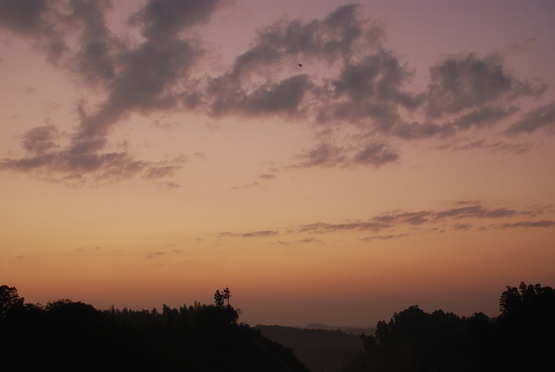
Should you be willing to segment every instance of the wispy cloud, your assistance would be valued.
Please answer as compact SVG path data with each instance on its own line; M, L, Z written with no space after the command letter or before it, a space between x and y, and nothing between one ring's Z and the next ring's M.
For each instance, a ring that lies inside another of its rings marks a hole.
M522 119L512 124L506 131L507 134L515 135L522 133L531 133L542 128L547 128L552 132L555 128L555 103L550 103L550 104L538 107L527 112Z
M471 224L463 223L456 223L453 227L454 230L459 230L468 231L472 226Z
M389 240L404 237L409 235L407 234L398 234L394 235L378 235L367 237L360 239L361 241L366 242L371 242L375 240Z
M328 167L340 165L347 162L346 150L344 148L336 146L330 143L321 143L313 148L298 155L297 156L300 162L292 166L296 168L305 168L317 166Z
M266 180L270 180L277 177L275 174L270 174L270 173L268 174L264 174L259 177L261 179Z
M472 201L455 203L466 206L435 211L429 210L412 212L402 211L395 211L374 216L365 221L360 221L340 223L331 223L321 222L299 225L295 231L301 233L305 232L314 233L331 233L339 231L372 231L378 233L382 231L392 231L401 226L416 227L426 225L431 226L451 221L457 221L453 226L453 230L468 231L473 225L468 222L458 222L458 220L491 220L508 219L520 216L534 216L551 210L545 206L538 206L521 210L504 208L490 208ZM530 221L508 222L501 224L492 224L491 227L499 228L522 227L551 227L552 221L543 220L535 222ZM395 237L398 235L391 234L380 236Z
M319 222L310 224L300 225L298 229L299 232L311 232L322 233L326 232L347 231L351 230L360 231L371 231L378 232L384 229L391 227L390 224L375 222L365 222L360 221L356 222L353 222L337 224L325 223Z
M161 251L157 251L155 252L149 252L146 256L145 258L148 259L153 259L158 258L164 256L166 256L166 252Z
M382 141L378 141L361 145L357 148L350 148L340 147L330 143L321 143L310 149L296 155L298 162L290 166L292 168L333 167L337 166L344 167L353 167L358 165L379 167L389 163L396 162L400 156L397 150L387 143Z
M479 149L494 153L504 153L523 154L528 152L533 148L533 144L529 142L519 143L513 143L500 140L492 143L484 138L476 140L468 140L464 138L460 138L443 144L438 147L438 149L444 150L448 149L452 151L467 151Z
M555 220L541 220L539 221L521 221L514 223L495 224L489 225L489 228L498 229L507 229L523 227L524 228L548 228L555 227Z
M74 251L77 252L95 251L97 251L102 249L102 247L97 246L95 247L91 247L93 248L87 247L83 247L75 248Z
M439 210L403 211L396 211L379 214L364 220L357 220L338 223L322 222L321 221L307 224L301 224L281 232L277 230L265 230L242 233L238 232L223 232L212 235L218 238L266 238L274 236L292 236L300 234L328 234L346 232L365 232L369 231L380 235L369 236L359 239L367 242L394 239L408 236L407 232L399 233L397 229L411 229L411 231L432 232L444 232L450 222L452 230L463 232L471 230L498 229L542 227L555 227L553 220L521 221L513 222L515 218L526 216L531 217L544 214L550 214L554 213L552 205L542 206L538 205L523 209L491 208L478 201L459 201L452 203L457 207ZM309 236L310 237L294 240L280 240L267 243L269 244L288 245L292 244L322 242L320 238ZM480 225L480 221L488 222L493 220L504 222L499 223Z
M265 231L258 231L243 233L237 233L225 232L216 234L216 236L221 237L231 237L252 238L262 238L267 237L274 236L279 234L279 231L267 230L263 230Z
M322 240L314 237L310 237L304 239L292 241L283 241L281 240L273 242L269 242L266 244L277 245L282 245L301 244L318 243L322 243Z

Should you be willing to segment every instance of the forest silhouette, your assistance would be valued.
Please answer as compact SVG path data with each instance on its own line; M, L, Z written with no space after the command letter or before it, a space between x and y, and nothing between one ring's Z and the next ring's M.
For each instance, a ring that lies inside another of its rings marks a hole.
M207 305L196 302L191 306L173 308L163 305L161 313L155 308L151 310L110 309L101 311L88 304L65 299L49 302L45 306L25 302L14 287L0 285L0 356L4 362L3 370L146 371L309 371L302 361L314 371L405 371L409 372L508 371L544 371L553 369L555 360L555 292L550 286L526 285L523 281L518 288L507 286L500 298L500 315L491 319L480 311L467 318L439 310L427 314L416 305L395 314L390 320L377 322L374 335L359 335L360 349L350 360L336 363L324 358L329 365L316 366L314 360L298 360L293 353L303 355L300 330L296 330L297 343L294 350L263 336L265 327L254 328L238 321L241 312L231 305L229 288L215 291L214 304ZM337 341L337 331L304 330L323 339L328 331ZM330 347L323 345L321 353L330 353Z
M206 305L195 302L193 306L174 308L163 305L161 313L155 308L149 310L111 309L100 311L88 304L66 300L51 301L45 306L26 303L18 294L16 288L3 285L0 289L0 355L4 361L11 359L13 367L3 366L2 371L58 370L77 371L283 371L309 371L293 355L292 351L262 336L259 331L245 324L237 323L240 311L232 307L229 302L231 295L228 288L215 292L215 305Z

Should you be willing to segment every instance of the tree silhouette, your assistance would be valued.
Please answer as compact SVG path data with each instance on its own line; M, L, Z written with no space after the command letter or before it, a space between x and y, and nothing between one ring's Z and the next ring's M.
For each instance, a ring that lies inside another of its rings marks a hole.
M215 291L214 298L216 307L221 308L223 307L224 303L223 294L218 290Z
M227 300L227 305L230 306L230 305L229 301L231 296L230 291L228 287L227 287L223 289L223 299L226 300Z
M220 290L216 290L214 297L215 303L218 308L223 308L224 306L224 301L227 301L227 305L229 308L230 304L230 299L231 295L230 291L228 287L225 287L220 293Z
M500 299L500 315L497 322L494 346L494 352L498 359L498 363L506 370L545 370L549 367L553 368L555 361L552 356L555 345L555 291L549 286L543 287L539 284L531 285L521 282L518 288L507 286ZM503 357L506 355L511 355L510 359Z
M19 297L15 287L9 287L6 285L2 285L0 288L0 319L6 318L11 314L22 310L24 306L24 297Z

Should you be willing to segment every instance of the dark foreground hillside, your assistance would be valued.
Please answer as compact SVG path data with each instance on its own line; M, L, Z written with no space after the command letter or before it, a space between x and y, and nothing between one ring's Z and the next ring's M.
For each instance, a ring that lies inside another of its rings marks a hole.
M244 324L237 324L238 312L228 303L224 306L224 299L229 299L229 292L217 292L216 305L203 305L196 303L191 307L170 308L164 305L161 314L155 309L150 311L116 310L100 311L88 304L66 300L50 302L44 307L32 304L25 304L23 298L19 297L15 287L0 286L0 359L2 363L2 371L134 371L264 371L275 372L308 371L293 355L292 351L262 336L259 331Z
M87 304L65 300L50 302L45 306L24 303L14 287L0 286L0 371L221 371L305 371L310 371L293 355L293 350L313 371L378 372L496 372L555 371L555 289L522 283L519 287L507 287L500 297L500 315L494 319L478 312L469 318L438 310L428 314L416 305L394 314L390 321L378 321L374 335L349 335L339 331L298 329L278 326L252 328L247 325L237 323L239 312L229 304L229 289L215 292L215 305L195 304L189 307L171 308L164 305L162 311L118 309L99 311ZM285 347L269 339L287 342Z
M389 322L383 321L378 322L374 336L363 336L364 351L355 357L345 371L350 372L394 372L520 372L555 371L555 290L548 286L520 284L518 288L508 286L500 298L500 315L496 318L488 318L484 313L476 313L471 317L462 317L438 309L431 314L423 311L417 306L412 306L394 315Z

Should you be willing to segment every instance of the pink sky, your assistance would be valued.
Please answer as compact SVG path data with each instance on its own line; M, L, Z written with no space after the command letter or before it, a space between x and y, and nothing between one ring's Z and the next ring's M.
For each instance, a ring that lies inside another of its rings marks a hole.
M555 4L548 1L363 1L355 5L336 0L268 1L34 1L0 1L0 283L14 286L29 303L67 298L100 307L152 308L212 301L214 290L230 286L233 305L243 310L242 320L250 324L370 326L416 303L427 312L440 308L466 316L478 311L497 316L499 296L506 286L522 282L554 286L555 240L555 69Z

